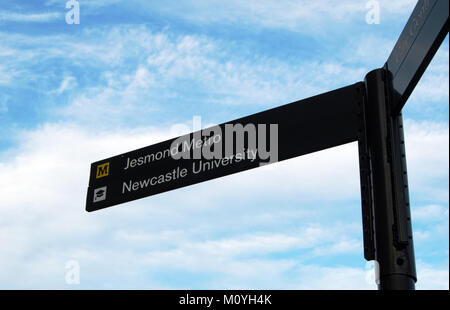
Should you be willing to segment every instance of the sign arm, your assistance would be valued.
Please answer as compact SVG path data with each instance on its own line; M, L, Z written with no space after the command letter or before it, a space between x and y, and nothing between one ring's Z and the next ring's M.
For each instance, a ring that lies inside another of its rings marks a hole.
M189 158L174 159L170 154L178 152L172 148L173 142L183 137L176 138L123 154L96 162L92 164L85 209L90 212L126 202L153 195L258 167L265 164L288 159L348 143L357 141L360 115L358 105L363 101L364 84L360 82L355 84L258 113L225 123L217 126L217 147L222 148L223 144L233 133L227 135L227 127L254 128L258 146L255 151L259 153L268 147L261 147L264 141L272 148L272 142L276 142L276 160L268 162L262 158L252 159L238 160L237 156L243 154L235 149L233 154L213 158L189 156ZM186 143L181 145L193 146L202 140L195 138L204 136L211 128L187 135ZM272 139L272 129L267 128L276 125L275 141L267 141ZM247 145L243 148L249 150L253 148ZM202 146L195 151L204 150Z
M387 61L384 66L390 76L392 83L393 90L392 113L398 115L431 61L449 31L449 0L419 0Z

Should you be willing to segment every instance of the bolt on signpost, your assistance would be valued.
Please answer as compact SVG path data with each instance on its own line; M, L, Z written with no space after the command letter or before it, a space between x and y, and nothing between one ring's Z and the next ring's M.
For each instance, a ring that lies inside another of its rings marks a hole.
M229 122L93 163L91 168L86 207L89 212L224 176L351 142L358 141L361 191L364 256L367 261L375 260L379 268L377 277L380 290L410 290L415 288L416 273L410 210L404 135L401 110L429 64L448 32L449 0L420 0L417 4L385 65L368 73L364 81L319 95L245 117Z

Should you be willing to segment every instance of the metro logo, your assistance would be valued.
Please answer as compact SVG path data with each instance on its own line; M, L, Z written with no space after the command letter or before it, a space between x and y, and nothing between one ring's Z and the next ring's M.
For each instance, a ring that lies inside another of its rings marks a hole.
M102 164L97 166L96 179L101 178L109 175L109 162Z

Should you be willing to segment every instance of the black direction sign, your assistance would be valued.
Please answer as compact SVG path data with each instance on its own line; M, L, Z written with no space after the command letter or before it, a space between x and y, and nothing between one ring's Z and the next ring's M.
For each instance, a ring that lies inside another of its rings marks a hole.
M448 32L449 0L419 0L416 6L387 61L385 66L391 76L394 95L393 110L395 114L399 113L423 74Z
M361 82L356 84L255 114L216 126L96 162L91 165L90 178L86 204L86 211L93 211L182 187L213 179L268 164L351 142L357 141L360 127L360 109L365 91L364 84Z

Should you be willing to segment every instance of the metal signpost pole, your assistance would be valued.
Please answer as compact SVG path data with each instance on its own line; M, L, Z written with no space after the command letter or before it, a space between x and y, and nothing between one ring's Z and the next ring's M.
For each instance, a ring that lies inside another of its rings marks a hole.
M401 110L423 74L448 32L449 0L419 0L415 7L391 54L383 68L369 72L365 77L366 97L363 107L364 116L359 141L364 242L364 255L367 260L377 260L379 267L379 290L414 289L417 278L416 274L406 165L405 145Z
M378 69L367 74L365 79L367 98L365 105L365 112L367 136L367 145L370 180L371 201L374 237L374 259L379 263L379 288L383 290L405 289L415 289L416 275L409 200L402 119L402 115L392 116L391 105L392 92L389 83L387 72L383 69Z

